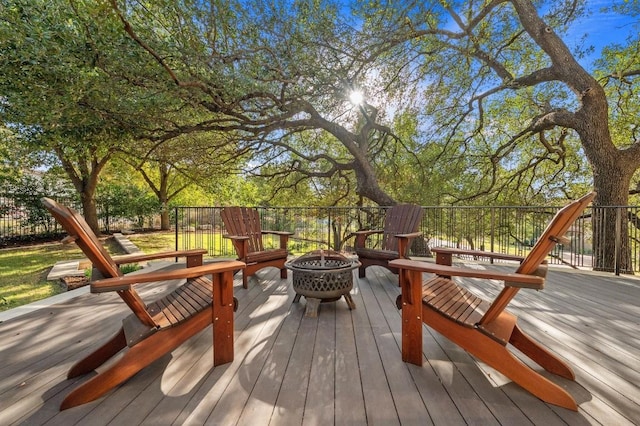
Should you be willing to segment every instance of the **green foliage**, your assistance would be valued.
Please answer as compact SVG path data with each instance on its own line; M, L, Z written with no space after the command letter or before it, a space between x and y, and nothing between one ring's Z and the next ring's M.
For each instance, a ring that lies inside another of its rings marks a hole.
M127 274L142 269L142 267L137 264L122 264L119 269L123 274Z
M23 217L22 226L34 229L41 227L47 230L52 223L51 216L39 199L43 197L65 197L72 198L73 190L69 187L68 182L62 179L55 173L55 169L50 171L37 173L23 173L14 177L10 182L5 182L2 196L11 199L10 207L5 205L5 211L0 210L0 213L13 213L14 217Z
M101 203L106 207L102 214L114 217L120 217L130 219L136 223L139 228L144 227L145 220L158 213L160 209L158 200L148 191L127 183L113 183L103 185L100 189L97 199Z
M572 196L590 183L591 176L580 134L567 126L550 126L542 131L523 131L537 117L550 111L577 111L583 102L578 89L559 72L551 77L539 71L553 68L549 49L544 50L509 2L401 2L273 1L179 2L164 0L148 3L73 2L1 1L0 19L0 88L4 126L17 134L3 137L11 145L23 140L30 152L55 153L78 192L91 197L102 169L117 153L139 172L161 206L180 204L366 204L372 200L411 201L423 204L547 202L549 197ZM597 74L611 102L611 135L616 147L627 148L637 140L638 82L633 73L639 63L635 37L625 46L610 46ZM584 12L584 2L536 2L553 33L562 35ZM120 210L125 197L141 197L136 217L152 208L144 189L130 173L117 185L101 190ZM356 107L347 101L349 91L356 88L365 92L365 103ZM628 14L638 14L637 1L611 5ZM470 28L457 28L456 22L474 23ZM10 179L7 165L0 179ZM133 179L137 189L126 188Z
M12 155L16 152L14 148L17 144L14 132L10 129L0 124L0 186L4 187L6 185L14 184L19 181L21 175L22 169L20 166L20 160L25 157Z

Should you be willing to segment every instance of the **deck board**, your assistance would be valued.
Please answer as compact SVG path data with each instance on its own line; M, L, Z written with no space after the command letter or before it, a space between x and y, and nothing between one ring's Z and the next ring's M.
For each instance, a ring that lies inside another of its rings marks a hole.
M401 318L394 301L399 292L397 277L381 267L368 267L366 279L355 278L352 294L357 308L350 312L345 301L321 304L318 318L305 317L305 298L294 304L290 279L282 281L276 268L265 268L249 280L249 289L243 289L239 275L233 282L240 306L235 315L235 361L213 368L211 327L205 330L96 401L61 412L57 408L68 391L88 377L66 380L66 371L78 359L116 331L128 310L115 294L85 295L0 323L1 359L0 424L96 425L219 424L257 425L452 424L536 424L552 425L633 424L640 420L640 340L637 331L640 320L640 279L551 268L544 291L522 290L508 308L519 317L522 328L569 362L576 372L577 382L552 378L567 388L580 405L577 413L544 403L429 328L423 327L423 367L401 362ZM500 290L501 283L467 279L462 283L480 297L490 298ZM178 284L168 282L144 288L143 297L153 299ZM507 265L477 265L473 267L509 269Z
M336 309L336 353L335 380L336 384L335 397L335 425L352 425L362 421L366 415L362 385L362 379L358 361L358 352L352 319L352 312L347 309ZM363 308L357 304L355 310ZM347 304L343 300L338 304Z

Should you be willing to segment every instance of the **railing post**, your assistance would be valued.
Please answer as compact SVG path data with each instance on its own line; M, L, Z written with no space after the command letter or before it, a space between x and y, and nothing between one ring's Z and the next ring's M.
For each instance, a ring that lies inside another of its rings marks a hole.
M618 276L620 275L620 258L622 250L621 249L621 243L622 237L621 239L622 225L622 207L617 207L616 210L615 235L615 245L614 252L615 260L614 258L615 265L614 270L615 268L615 275Z
M174 207L175 213L175 250L178 251L178 222L179 224L178 215L178 207Z
M492 206L491 209L491 219L490 240L490 251L492 252L496 251L494 250L495 238L494 234L495 232L495 210Z
M332 218L332 211L331 207L329 207L327 213L328 213L327 230L327 248L331 250L331 230L332 224L331 226Z

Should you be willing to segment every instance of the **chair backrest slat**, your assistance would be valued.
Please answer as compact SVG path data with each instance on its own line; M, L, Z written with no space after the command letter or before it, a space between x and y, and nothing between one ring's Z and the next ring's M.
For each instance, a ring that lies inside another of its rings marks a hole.
M594 198L596 193L592 192L571 203L559 210L550 222L532 249L522 262L516 272L523 274L534 274L541 264L557 243L557 238L563 237L570 227ZM517 287L505 287L494 301L480 322L480 324L487 324L495 319L506 307L517 293L520 289Z
M234 207L226 207L222 210L221 214L226 230L229 235L249 237L248 244L248 248L250 253L264 251L262 236L262 232L259 214L257 210L253 208L233 206Z
M421 206L410 204L399 204L390 208L385 215L385 219L382 240L382 250L398 251L398 239L394 237L396 235L417 232L424 212Z
M110 278L122 276L121 271L108 253L104 248L95 234L82 216L72 209L59 204L53 200L48 198L43 198L42 201L45 206L70 236L74 237L74 241L87 257L95 268L106 278ZM130 286L128 289L118 291L119 295L123 300L143 323L150 326L157 326L146 310L145 304L135 291Z
M572 225L582 213L587 206L592 201L596 194L592 192L572 202L558 211L549 223L532 249L523 261L517 271L518 273L527 274L531 274L535 272L557 243L557 238L563 237Z

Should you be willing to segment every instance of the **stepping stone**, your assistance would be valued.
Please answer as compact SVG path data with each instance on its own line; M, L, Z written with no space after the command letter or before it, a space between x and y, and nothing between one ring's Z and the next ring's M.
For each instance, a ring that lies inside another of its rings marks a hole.
M80 263L79 259L74 261L62 261L56 262L47 276L47 281L54 281L58 280L63 277L68 276L84 276L85 272L79 268Z

